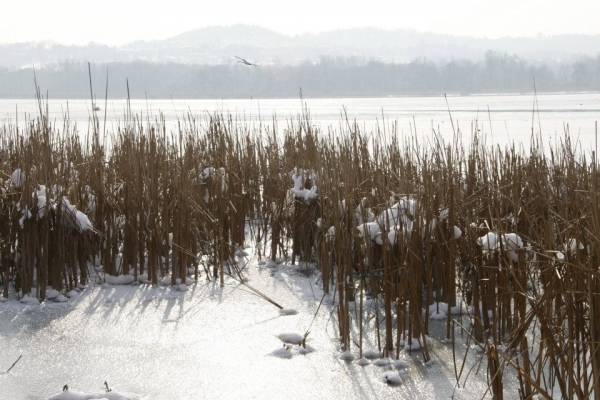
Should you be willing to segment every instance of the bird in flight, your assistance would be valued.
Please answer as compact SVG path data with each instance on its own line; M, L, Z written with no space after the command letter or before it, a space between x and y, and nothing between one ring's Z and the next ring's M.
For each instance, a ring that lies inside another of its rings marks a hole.
M243 65L258 67L258 65L238 56L235 56L235 57L238 61L238 63L245 64Z

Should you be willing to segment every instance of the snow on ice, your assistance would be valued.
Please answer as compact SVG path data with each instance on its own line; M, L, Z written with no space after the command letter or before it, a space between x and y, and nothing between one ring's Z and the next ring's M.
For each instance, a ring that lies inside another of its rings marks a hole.
M62 392L52 396L47 400L137 400L139 397L132 395L121 394L113 391L104 393L85 393L76 391L66 390Z

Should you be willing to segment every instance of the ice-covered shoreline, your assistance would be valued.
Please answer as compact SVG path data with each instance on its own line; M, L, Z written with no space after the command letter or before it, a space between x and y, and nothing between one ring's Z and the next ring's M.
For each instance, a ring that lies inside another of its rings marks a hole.
M288 309L297 310L296 315L281 315L273 305L254 295L233 280L227 280L223 290L214 282L206 283L202 278L184 293L169 287L145 285L92 285L67 303L44 302L40 305L29 305L11 301L0 303L0 320L7 321L0 329L0 346L9 350L8 359L18 352L24 353L23 361L10 374L0 377L0 382L12 399L48 398L68 383L71 391L85 391L88 395L102 393L102 381L107 380L117 393L134 393L142 399L253 398L279 398L283 394L292 399L368 398L439 398L452 395L454 388L451 350L433 333L433 360L425 365L417 352L401 352L400 363L371 360L367 363L360 362L357 349L352 349L354 361L344 361L339 346L333 301L329 296L312 326L308 341L311 351L283 347L279 335L286 333L304 334L322 295L317 275L307 275L298 265L258 263L254 257L246 270L251 284L276 299ZM455 392L456 398L479 398L486 388L484 371ZM371 337L366 339L365 349L376 349L376 341Z

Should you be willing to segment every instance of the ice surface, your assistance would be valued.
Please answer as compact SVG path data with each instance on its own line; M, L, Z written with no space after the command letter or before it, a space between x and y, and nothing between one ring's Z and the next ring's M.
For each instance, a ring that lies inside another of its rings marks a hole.
M0 375L0 398L14 400L47 399L67 384L72 388L94 394L103 391L102 381L108 381L116 393L136 393L141 400L248 399L325 400L338 399L434 399L451 397L455 384L451 347L433 340L428 348L436 362L424 369L420 352L401 351L409 368L402 372L402 385L386 385L381 368L340 360L336 305L326 300L310 326L323 293L314 282L315 277L290 273L280 280L281 271L293 271L285 262L279 265L275 277L271 268L257 268L257 260L251 260L247 274L251 285L286 307L298 310L295 316L281 317L273 305L243 289L237 282L226 280L224 289L214 282L189 285L187 292L179 292L168 287L145 285L92 285L63 304L47 302L41 305L31 306L12 300L0 302L0 347L3 353L0 370L6 369L22 352L24 357L9 374ZM455 394L457 399L479 399L486 388L486 367L478 373L473 372L466 388ZM286 350L277 335L283 332L302 336L310 325L309 347L292 345ZM378 349L375 336L364 338L364 349ZM276 350L292 353L290 359L274 356ZM357 356L356 337L351 343L351 353ZM445 336L445 321L440 323L440 337ZM507 389L504 398L511 399L517 396ZM430 321L430 329L434 330L438 321Z

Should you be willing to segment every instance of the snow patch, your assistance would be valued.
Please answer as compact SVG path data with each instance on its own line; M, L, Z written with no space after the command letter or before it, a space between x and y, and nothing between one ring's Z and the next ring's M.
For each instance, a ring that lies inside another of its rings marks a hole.
M68 298L62 294L57 295L52 301L60 303L63 303L68 301Z
M397 372L391 371L387 371L389 372L385 372L383 377L385 382L390 385L395 386L402 384L402 379L399 373Z
M447 319L447 315L445 312L439 311L435 311L431 313L430 314L430 319L435 320L443 320Z
M278 335L277 334L277 338L281 340L284 343L291 344L300 345L304 342L305 336L300 334L294 333L282 333Z
M24 185L26 178L25 174L20 168L16 168L11 175L10 179L10 183L12 187L16 188L20 188Z
M40 304L38 299L35 297L28 294L25 294L20 300L20 301L22 304L33 305L38 305Z
M356 361L356 362L359 366L363 366L363 367L368 365L372 362L365 358L361 358Z
M485 256L496 251L504 250L511 262L518 262L518 255L515 251L523 248L524 244L520 236L515 233L510 233L499 235L494 232L490 232L478 238L476 242L481 248Z
M46 290L46 299L49 300L53 300L59 296L60 294L60 292L55 289L51 288L53 287L48 286Z
M270 355L278 358L287 359L291 359L293 356L290 345L285 345L282 347L277 349L270 353L268 354Z
M421 345L420 340L417 338L413 338L412 337L410 345L408 341L405 342L404 346L404 350L409 352L416 351L420 350L422 346Z
M184 283L181 283L177 285L175 289L180 292L184 292L188 290L188 286Z
M104 278L106 283L112 285L128 285L134 282L134 278L133 276L128 274L115 276L109 274L105 274Z
M403 360L394 360L393 364L394 368L400 370L404 370L409 368L409 364L405 361Z
M363 357L370 360L373 360L381 357L381 355L378 351L374 350L367 350L363 352Z
M454 239L458 239L462 237L462 231L459 227L455 226L453 226L453 237Z
M374 365L380 367L389 367L391 364L392 366L392 360L391 360L388 358L380 358L373 361L373 363Z
M136 400L139 398L137 396L129 394L121 394L116 392L98 393L86 393L75 391L67 390L52 396L47 400Z
M295 315L298 313L297 310L293 309L289 309L283 308L284 309L280 309L279 312L280 315L285 316Z
M381 230L380 226L378 222L370 222L359 225L357 228L360 237L369 239L376 242L378 244L382 245L383 243L381 236Z
M339 359L345 361L350 362L354 360L355 358L353 354L349 351L345 351L340 354Z

